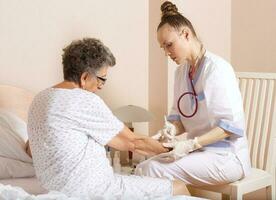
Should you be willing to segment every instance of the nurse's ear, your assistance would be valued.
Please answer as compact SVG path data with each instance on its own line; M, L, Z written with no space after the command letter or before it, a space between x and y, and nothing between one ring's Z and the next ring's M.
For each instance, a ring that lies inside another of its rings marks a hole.
M181 35L187 40L189 40L191 33L191 32L188 28L184 27L181 32Z

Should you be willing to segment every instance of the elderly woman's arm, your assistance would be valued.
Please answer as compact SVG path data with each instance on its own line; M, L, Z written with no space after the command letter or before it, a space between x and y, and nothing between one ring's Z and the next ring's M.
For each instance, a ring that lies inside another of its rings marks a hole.
M163 153L168 151L167 148L164 148L161 143L149 137L141 135L136 134L131 131L125 126L122 131L111 140L107 145L121 151L130 151L145 155L153 155Z

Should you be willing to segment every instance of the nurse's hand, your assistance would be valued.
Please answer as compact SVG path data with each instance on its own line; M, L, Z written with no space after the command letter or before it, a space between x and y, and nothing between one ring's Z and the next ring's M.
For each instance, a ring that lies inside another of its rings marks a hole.
M173 153L178 157L182 157L188 155L188 154L196 149L196 144L195 140L189 139L190 140L180 141L175 144L174 150L173 148Z
M198 143L197 138L193 139L177 141L170 143L163 143L163 146L169 148L173 148L173 150L171 152L176 159L178 159L187 155L191 152L198 149L202 148L202 146Z
M155 160L162 163L169 163L174 162L185 156L189 154L188 149L182 149L182 147L180 152L174 148L172 151L165 153L160 154L155 157L154 160Z
M163 130L162 128L164 136L168 141L170 141L174 140L176 133L176 129L175 124L174 126L171 122L167 121L166 117L164 117L165 121L165 124Z
M153 139L159 141L161 141L161 139L163 136L162 130L160 130L154 135L150 137Z
M165 153L159 154L158 156L154 157L154 161L155 160L161 163L169 163L174 162L189 154L189 150L187 149L181 149L180 153L178 149L177 152L174 148L172 151Z
M188 133L186 132L183 133L174 137L174 139L168 142L164 142L162 143L164 147L170 148L174 148L177 142L184 141L188 140L187 139Z
M176 133L176 128L173 124L168 121L165 121L165 125L164 125L163 129L159 130L156 134L152 136L152 138L161 142L172 142L174 140Z

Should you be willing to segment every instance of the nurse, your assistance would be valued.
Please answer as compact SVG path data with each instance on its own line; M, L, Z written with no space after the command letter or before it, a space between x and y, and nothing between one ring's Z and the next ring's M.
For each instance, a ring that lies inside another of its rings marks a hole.
M244 123L244 114L241 96L234 72L232 66L222 58L206 50L203 44L198 38L191 22L180 13L175 5L170 2L166 1L161 6L162 15L160 24L157 29L157 34L158 42L165 52L173 61L179 65L175 73L174 98L173 105L170 114L166 119L169 121L162 132L175 131L176 135L186 132L187 138L177 139L167 138L170 143L164 143L164 146L173 148L172 152L162 154L156 159L151 159L144 162L137 166L136 173L140 173L154 177L163 177L176 178L181 180L187 184L199 186L202 185L211 185L224 184L236 181L244 177L249 174L251 166L248 152L248 148ZM167 134L162 134L166 138Z

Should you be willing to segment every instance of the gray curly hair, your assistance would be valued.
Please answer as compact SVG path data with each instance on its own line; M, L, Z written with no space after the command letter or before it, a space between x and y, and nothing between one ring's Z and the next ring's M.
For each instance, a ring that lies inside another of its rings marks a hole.
M64 76L64 80L71 81L78 83L80 82L81 75L85 72L95 75L99 69L105 66L109 66L110 67L116 65L116 60L109 48L104 45L100 40L93 38L83 38L85 39L73 41L70 45L63 49L64 52L62 56L63 72Z

